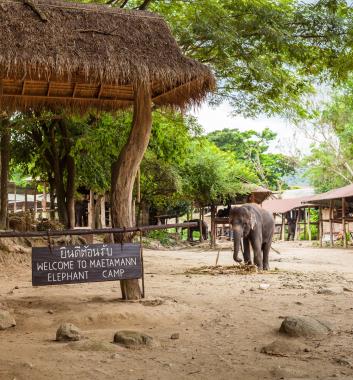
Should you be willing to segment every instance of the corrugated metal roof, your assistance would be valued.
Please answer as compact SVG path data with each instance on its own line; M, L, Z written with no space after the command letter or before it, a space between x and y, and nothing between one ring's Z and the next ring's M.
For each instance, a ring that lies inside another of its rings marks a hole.
M334 189L327 192L315 195L316 196L309 197L305 200L306 202L319 203L322 201L338 199L344 198L353 197L353 184L351 184L340 188Z

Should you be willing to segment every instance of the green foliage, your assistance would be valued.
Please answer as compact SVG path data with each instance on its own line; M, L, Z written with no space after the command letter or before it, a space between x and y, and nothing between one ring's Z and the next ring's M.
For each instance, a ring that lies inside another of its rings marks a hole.
M340 81L353 67L352 50L352 10L345 0L321 0L306 2L294 0L206 0L190 1L180 0L166 1L150 0L148 4L148 9L161 15L166 19L184 54L211 66L218 80L218 89L212 101L216 103L226 100L233 106L234 113L253 115L261 113L277 113L306 116L306 106L302 96L314 91L313 82L318 79L324 81L330 77ZM79 0L86 3L108 3L114 6L137 9L145 2L136 0L123 1L117 0Z
M224 129L219 131L215 131L208 134L207 138L214 143L221 149L225 151L233 152L238 160L248 167L250 171L256 175L257 179L256 181L271 189L277 190L287 186L282 179L286 175L295 174L296 162L294 158L286 156L282 154L268 153L270 143L276 138L276 134L267 128L260 132L250 130L243 132L236 129Z
M352 183L353 179L353 116L352 112L353 102L353 79L349 79L344 86L336 94L331 101L322 111L314 122L312 135L315 137L315 141L312 145L310 154L304 158L302 163L306 170L305 174L317 192L323 192Z
M205 206L214 203L220 203L243 192L242 186L244 178L250 181L255 179L252 173L248 170L246 166L236 161L234 154L222 151L216 146L204 138L193 140L189 153L182 171L183 177L185 181L184 186L184 192L191 200L195 200L201 205Z
M317 77L324 73L323 80L330 71L336 78L344 75L340 61L349 62L345 48L348 43L351 29L351 10L344 1L324 0L304 3L296 1L284 0L277 1L269 0L243 1L235 0L210 0L190 1L177 0L165 2L152 1L150 9L163 15L169 23L183 51L189 56L212 66L219 81L218 90L214 101L218 102L226 99L232 104L234 112L252 115L262 112L271 113L289 113L293 110L301 115L305 115L305 106L302 102L302 95L313 91L313 77Z

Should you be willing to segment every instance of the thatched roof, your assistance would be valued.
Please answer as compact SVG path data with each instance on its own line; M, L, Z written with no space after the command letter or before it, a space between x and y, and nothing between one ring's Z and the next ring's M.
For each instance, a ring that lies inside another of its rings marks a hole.
M162 18L149 12L124 10L103 6L61 2L52 0L0 0L0 109L15 109L38 108L44 105L66 105L85 109L94 106L105 109L115 109L131 105L133 98L133 87L137 82L151 83L153 102L157 105L183 107L189 104L199 103L214 86L214 78L209 68L193 60L183 56L167 25Z

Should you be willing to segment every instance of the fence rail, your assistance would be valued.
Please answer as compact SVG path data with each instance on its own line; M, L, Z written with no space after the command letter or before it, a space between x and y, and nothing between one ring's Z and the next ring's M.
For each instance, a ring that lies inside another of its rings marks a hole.
M137 232L143 232L156 230L160 230L172 228L189 228L198 226L198 222L190 222L186 223L181 223L158 225L141 226L137 227L115 228L88 229L77 229L57 230L35 231L27 231L23 232L15 231L6 231L0 232L0 238L19 237L49 237L68 235L85 235L108 234L130 233Z

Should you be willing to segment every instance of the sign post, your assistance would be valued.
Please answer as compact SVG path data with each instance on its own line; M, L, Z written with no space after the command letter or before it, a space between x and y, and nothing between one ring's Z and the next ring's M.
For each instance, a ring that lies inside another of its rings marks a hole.
M81 246L47 247L36 247L32 248L32 286L38 286L68 284L91 282L116 281L128 279L138 279L143 277L143 273L141 255L141 244L127 243L125 244L93 244Z

